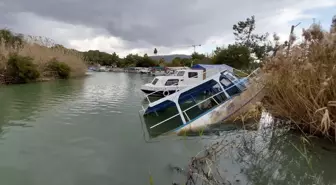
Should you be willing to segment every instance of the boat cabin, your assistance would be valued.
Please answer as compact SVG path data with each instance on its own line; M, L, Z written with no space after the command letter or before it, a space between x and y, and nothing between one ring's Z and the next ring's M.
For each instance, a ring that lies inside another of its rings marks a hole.
M180 90L184 88L189 87L200 82L204 80L203 72L202 70L194 69L190 69L186 70L177 70L174 74L167 76L158 76L153 79L152 82L146 84L141 87L141 90L145 93L151 95L163 96L167 96Z

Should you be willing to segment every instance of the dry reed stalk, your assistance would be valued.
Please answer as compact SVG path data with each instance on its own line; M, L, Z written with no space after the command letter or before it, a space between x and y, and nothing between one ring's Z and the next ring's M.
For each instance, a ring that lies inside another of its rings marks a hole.
M303 30L304 42L293 46L288 56L283 52L279 52L276 56L265 63L264 70L267 74L266 81L266 97L264 100L264 106L275 116L287 119L293 123L301 130L310 134L336 138L336 106L335 102L336 98L336 35L322 30L318 25L314 24L307 30Z

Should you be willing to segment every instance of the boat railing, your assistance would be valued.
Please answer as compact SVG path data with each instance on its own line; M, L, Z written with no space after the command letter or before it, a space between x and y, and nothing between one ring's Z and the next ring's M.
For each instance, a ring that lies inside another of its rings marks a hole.
M180 115L179 113L178 113L174 115L156 124L150 127L150 129L154 128L164 123L165 122L166 122Z

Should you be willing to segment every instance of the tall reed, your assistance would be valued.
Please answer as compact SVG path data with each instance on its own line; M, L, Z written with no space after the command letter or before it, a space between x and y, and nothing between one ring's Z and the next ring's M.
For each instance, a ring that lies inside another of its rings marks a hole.
M300 43L292 46L288 53L286 49L278 52L276 56L266 61L263 69L266 74L265 82L266 86L264 105L274 116L289 120L298 129L309 134L336 138L336 46L336 34L331 30L330 32L322 30L320 25L314 24L308 29L303 31L303 36L304 40Z

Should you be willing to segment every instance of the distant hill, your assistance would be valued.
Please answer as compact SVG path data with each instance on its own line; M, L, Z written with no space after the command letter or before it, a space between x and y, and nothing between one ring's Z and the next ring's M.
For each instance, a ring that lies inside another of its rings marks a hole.
M174 54L170 55L164 55L150 56L152 59L156 60L160 60L162 57L165 61L166 62L170 62L176 57L180 57L181 59L184 58L191 58L191 57L190 55L178 54Z

